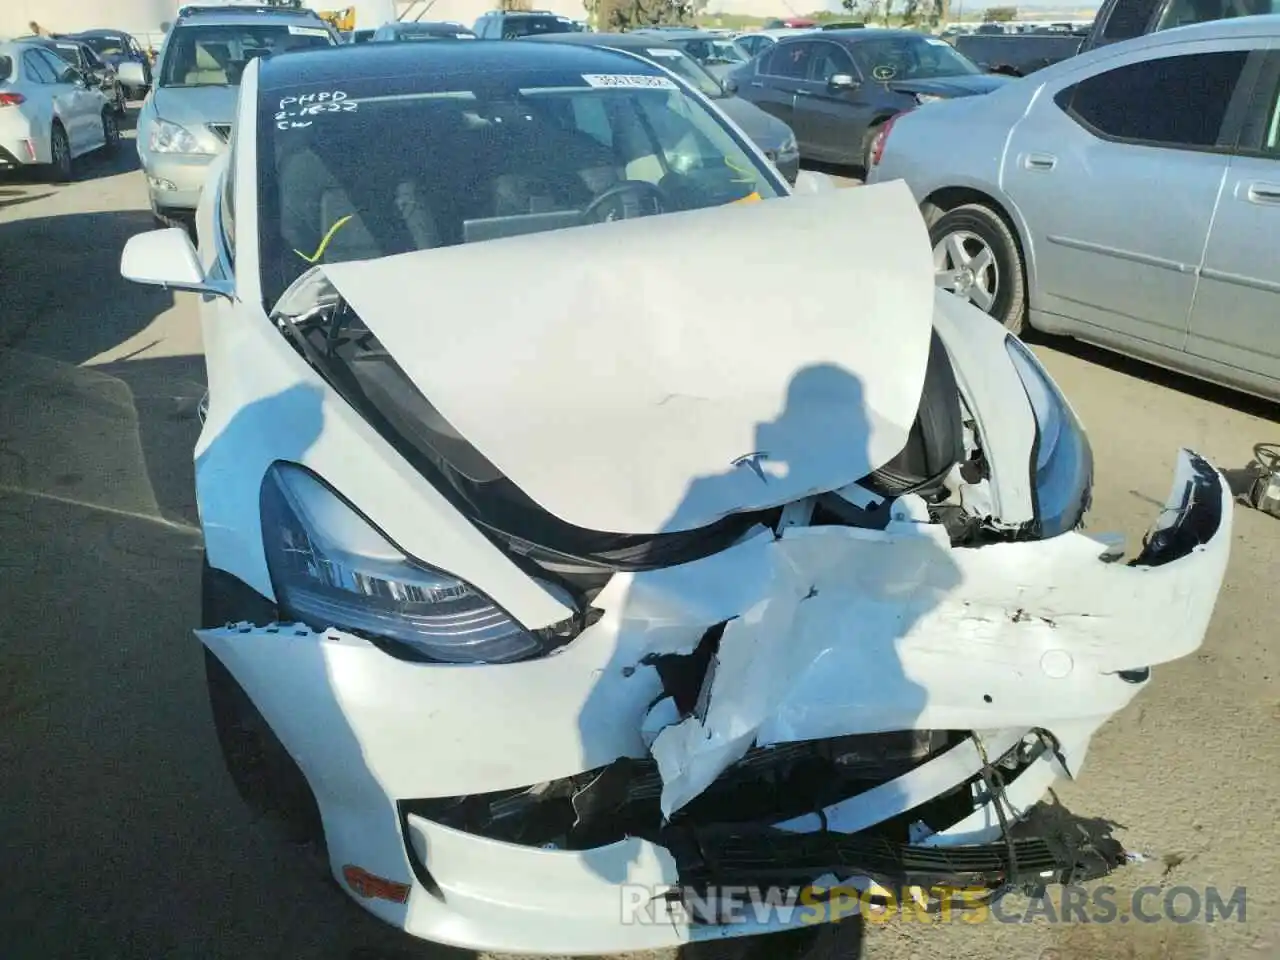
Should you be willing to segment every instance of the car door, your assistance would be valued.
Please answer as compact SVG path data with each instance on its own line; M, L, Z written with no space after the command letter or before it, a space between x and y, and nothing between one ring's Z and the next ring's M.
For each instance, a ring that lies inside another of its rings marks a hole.
M861 162L861 143L873 110L859 72L847 50L832 41L808 41L812 49L807 77L797 85L792 125L802 149L815 159L846 163ZM852 87L832 85L832 77L851 76L856 84Z
M1046 316L1033 322L1141 350L1143 344L1182 350L1204 246L1227 167L1233 128L1239 125L1259 63L1248 39L1229 41L1203 41L1146 49L1080 69L1047 85L1011 132L1002 166L1003 187L1026 224L1031 252L1031 310Z
M97 101L92 99L87 85L76 68L48 50L39 49L33 52L43 59L55 76L55 98L59 106L59 113L66 131L73 155L81 154L95 145L95 139L101 141L101 129L96 108L90 117L86 113Z
M1273 390L1280 381L1280 258L1277 254L1277 240L1280 236L1280 50L1269 52L1254 89L1235 155L1231 158L1210 231L1190 319L1186 349L1189 354L1269 379Z
M745 97L767 112L791 126L796 91L807 75L812 44L805 42L784 43L780 42L755 61L756 73L748 78L748 88L745 92ZM806 149L801 140L801 153Z
M74 122L74 111L75 107L71 92L58 83L59 67L39 49L28 49L23 56L26 76L40 87L40 95L48 102L45 113L49 128L41 132L47 136L52 127L52 122L55 117L61 122L70 144Z

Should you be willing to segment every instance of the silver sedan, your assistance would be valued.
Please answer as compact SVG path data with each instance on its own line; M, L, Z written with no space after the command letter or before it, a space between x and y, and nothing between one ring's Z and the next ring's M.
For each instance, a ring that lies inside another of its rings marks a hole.
M933 103L896 118L875 146L869 182L905 179L929 222L939 285L963 296L1014 330L1034 328L1073 336L1253 393L1280 399L1280 262L1274 242L1280 222L1280 15L1220 21L1165 31L1075 57L981 97Z

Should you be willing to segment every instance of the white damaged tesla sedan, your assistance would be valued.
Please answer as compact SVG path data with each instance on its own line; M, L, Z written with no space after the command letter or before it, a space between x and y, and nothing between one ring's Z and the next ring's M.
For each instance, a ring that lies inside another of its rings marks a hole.
M1220 473L1191 451L1181 453L1168 503L1135 558L1082 530L1094 474L1089 441L1066 399L1023 343L971 306L934 288L931 247L908 190L900 184L796 196L753 144L698 93L639 57L580 45L483 43L356 46L257 60L244 74L232 147L213 167L198 216L198 251L181 229L139 235L126 245L121 273L135 281L200 292L210 399L194 459L206 555L202 641L215 722L229 771L249 805L322 853L331 876L365 909L418 937L480 950L582 955L774 932L804 917L728 915L724 889L984 890L1093 877L1118 863L1115 850L1070 848L1014 831L1057 777L1077 775L1094 731L1151 683L1152 669L1201 645L1228 559L1232 503ZM727 283L754 251L764 283Z

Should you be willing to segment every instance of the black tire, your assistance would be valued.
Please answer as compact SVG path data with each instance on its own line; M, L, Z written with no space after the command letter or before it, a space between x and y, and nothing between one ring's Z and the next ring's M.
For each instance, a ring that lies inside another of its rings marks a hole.
M240 796L254 815L266 823L284 842L306 849L327 877L329 871L322 823L318 807L304 775L240 685L214 653L205 649L206 683L215 729L227 771Z
M72 181L74 177L74 167L69 140L65 131L60 122L55 121L51 130L50 141L52 158L48 168L48 178L54 183L67 183Z
M966 237L971 249L985 245L991 256L990 273L985 267L967 288L971 292L964 296L1015 334L1024 330L1026 314L1026 288L1024 263L1018 242L1010 226L998 212L985 204L972 203L962 205L945 212L930 225L930 243L936 249L951 236L959 242ZM988 306L979 293L993 294Z
M103 109L102 119L104 139L103 151L108 155L113 155L118 151L121 139L117 113L110 107Z

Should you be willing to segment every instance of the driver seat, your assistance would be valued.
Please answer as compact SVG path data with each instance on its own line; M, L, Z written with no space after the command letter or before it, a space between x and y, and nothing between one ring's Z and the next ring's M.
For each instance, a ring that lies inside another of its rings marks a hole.
M207 47L198 43L195 48L194 63L184 76L184 83L189 85L194 84L225 84L229 82L226 70Z

